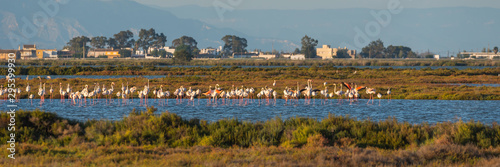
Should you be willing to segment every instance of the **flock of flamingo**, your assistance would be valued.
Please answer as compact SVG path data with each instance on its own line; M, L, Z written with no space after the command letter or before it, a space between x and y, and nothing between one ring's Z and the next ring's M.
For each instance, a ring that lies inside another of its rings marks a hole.
M175 96L178 105L187 99L187 105L195 103L195 97L199 100L201 96L207 97L207 105L212 104L217 105L220 101L221 105L232 104L246 105L257 100L259 104L275 104L279 93L272 88L267 86L263 87L257 92L255 88L241 86L240 88L232 85L232 89L224 90L217 84L212 88L210 85L208 91L203 92L199 89L186 88L182 86L178 88L172 93L163 90L163 84L157 89L150 89L149 78L147 83L141 91L135 86L129 88L129 83L121 83L121 89L115 91L115 82L110 83L109 88L104 84L95 83L91 89L87 84L78 91L74 91L68 82L65 88L62 83L59 83L59 91L61 103L66 103L66 98L73 105L87 105L88 98L90 105L96 105L96 100L104 97L106 105L114 102L116 97L119 104L124 105L134 102L134 93L139 99L139 105L148 105L148 98L151 92L159 105L168 105L168 98ZM299 104L299 98L304 97L304 104L310 104L312 99L317 97L321 100L321 104L327 104L329 99L337 97L339 104L343 103L344 99L350 103L357 102L360 97L360 92L364 89L369 96L367 104L373 104L375 93L379 100L379 106L382 94L376 92L376 89L363 86L357 86L356 84L343 82L338 84L331 84L335 87L333 92L329 92L327 81L323 85L323 89L313 89L312 80L308 80L306 87L301 89L298 82L296 89L287 86L283 91L282 97L285 99L285 105L288 105L288 101L292 104ZM38 89L38 97L40 97L40 106L44 103L46 94L49 93L49 98L53 100L54 88L50 84L50 89L46 93L46 84L42 82L41 77L37 77L40 81ZM28 97L32 106L34 96L31 92L31 87L28 82L25 90L29 94ZM8 90L2 86L0 96L5 96ZM21 93L21 87L15 90L17 101ZM389 97L388 100L391 100L391 90L389 87L386 93ZM276 87L276 80L273 81L272 87ZM341 88L337 91L337 85ZM49 75L46 79L50 79Z

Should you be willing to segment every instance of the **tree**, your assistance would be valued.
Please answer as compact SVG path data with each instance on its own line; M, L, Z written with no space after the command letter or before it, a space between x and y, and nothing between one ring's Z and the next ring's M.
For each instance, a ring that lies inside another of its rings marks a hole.
M300 53L300 49L298 48L296 48L293 53L294 54L299 54Z
M385 48L383 42L379 39L375 41L373 41L368 45L366 47L362 48L362 53L361 51L360 55L366 58L384 58L384 54Z
M115 39L113 38L109 38L107 42L109 48L113 48L116 49L117 47L117 43Z
M200 51L197 47L197 42L194 38L187 36L183 36L179 38L172 41L172 46L176 48L183 45L188 46L190 51L193 56L198 54Z
M192 47L192 48L196 48L197 46L197 42L194 38L187 36L183 36L179 38L172 41L172 46L175 48L182 45L186 45Z
M384 50L385 56L382 58L406 58L411 51L412 53L412 49L408 47L404 46L396 46L390 45Z
M234 35L226 35L221 39L225 44L223 48L224 53L227 54L231 54L239 52L239 53L246 52L247 42L248 41L244 38L239 37Z
M496 45L493 49L493 51L496 55L498 52L498 47Z
M158 50L158 55L162 58L166 58L167 52L164 50L160 50L159 52Z
M165 45L167 41L167 37L162 33L158 34L160 35L156 34L155 35L155 41L153 43L153 47L159 48L163 48Z
M139 32L139 38L136 43L136 48L140 48L139 47L146 51L149 49L147 48L154 47L156 48L160 47L164 47L166 42L167 42L167 38L163 33L159 34L152 28L148 29L150 30L142 29Z
M108 42L107 37L102 36L98 36L96 37L92 37L90 44L93 48L102 48L106 47L106 45Z
M134 43L133 34L130 30L126 30L128 31L120 31L119 33L115 34L114 35L114 40L116 40L116 47L120 49L122 48L131 47L132 47Z
M152 50L150 54L155 57L158 57L159 53L160 52L156 49Z
M346 49L339 49L337 52L337 58L351 58L349 54L348 55L348 50Z
M193 55L190 46L185 45L181 45L177 47L174 53L174 61L177 62L187 62L192 60L194 56Z
M83 52L87 53L87 52L89 48L87 45L87 44L90 40L88 37L84 36L78 36L80 37L75 37L70 40L64 48L67 49L72 50L70 51L75 51L75 53L74 57L85 57L83 56L75 56L78 55L83 55Z
M121 49L119 52L121 58L124 58L131 57L132 53L132 51L130 50L125 49Z
M301 42L302 46L301 50L303 54L304 54L306 58L312 58L316 57L316 47L318 43L318 40L316 40L306 35L302 38Z

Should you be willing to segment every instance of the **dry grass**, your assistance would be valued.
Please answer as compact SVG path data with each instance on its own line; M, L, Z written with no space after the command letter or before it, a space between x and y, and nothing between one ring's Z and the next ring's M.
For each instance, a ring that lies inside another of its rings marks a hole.
M500 162L500 148L480 149L471 145L464 146L458 145L447 145L433 144L411 149L395 150L386 150L374 148L342 147L307 147L301 148L261 147L241 148L233 147L228 149L198 146L190 149L179 149L160 147L151 147L147 146L137 147L122 146L118 147L109 147L97 146L87 143L83 143L75 147L57 147L21 144L20 149L22 153L14 160L4 158L0 160L1 166L9 166L13 165L20 166L498 166Z

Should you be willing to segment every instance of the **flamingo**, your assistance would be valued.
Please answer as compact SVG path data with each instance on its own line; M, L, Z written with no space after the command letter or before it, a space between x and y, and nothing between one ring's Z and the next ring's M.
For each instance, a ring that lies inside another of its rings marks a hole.
M72 92L72 90L69 83L68 82L67 87L66 93L68 93L68 94Z
M130 93L132 100L132 104L134 100L133 95L134 93L137 89L135 86L131 88L130 89Z
M328 91L328 87L326 86L326 82L324 83L325 87L325 90L321 90L320 92L321 96L322 94L324 98L322 101L322 105L324 103L325 105L329 97Z
M123 97L122 96L121 92L117 92L116 94L117 98ZM118 99L118 101L119 101L119 100ZM121 103L120 104L121 106Z
M144 96L143 91L138 91L137 94L138 92L138 97L140 100L140 105L142 105L142 98L144 98Z
M211 89L212 86L210 84L208 91L202 94L208 97L207 102L208 105L211 101L212 93L213 91ZM175 96L176 92L174 92L174 94Z
M17 88L17 93L16 91L17 95L16 98L17 96L16 102L18 102L20 98L21 94L21 88Z
M189 88L186 92L186 96L190 97L189 98L187 105L189 105L190 100L193 104L194 107L194 99L195 93L190 86Z
M62 85L62 83L59 83L60 87L59 94L60 92L61 102L62 103L64 103L64 99L67 92L63 90Z
M276 80L274 80L273 85L274 88L276 85Z
M95 88L95 95L97 98L98 99L97 102L99 102L101 94L101 90L100 85L98 82L97 85ZM104 85L103 86L104 88Z
M344 91L342 91L342 87L343 88L341 84L341 89L338 91L336 91L336 84L334 84L335 88L334 91L337 96L339 96L338 100L338 104L340 104L342 101L342 97L344 93Z
M300 92L304 94L306 97L306 102L308 99L308 102L306 103L310 104L310 98L313 97L313 95L314 93L314 97L317 94L312 92L314 92L321 91L317 89L313 89L312 82L312 81L310 78L307 82L308 85L307 85L305 89L300 90Z
M382 94L378 93L377 92L377 96L379 99L379 107L380 105L380 101L382 97Z
M32 99L35 97L33 96L35 95L31 94L30 93L29 98L31 102L31 106L32 104Z
M52 101L54 89L53 90L52 83L49 90L50 96L51 101Z
M158 90L156 94L159 104L161 104L161 103L160 99L164 97L165 95L162 89L163 85L161 85L159 90Z
M201 90L199 89L197 89L196 92L195 92L198 100L198 104L199 106L199 101L201 93ZM168 104L168 97L170 94L167 90L166 95L168 92L167 101L167 106Z
M372 88L365 87L366 91L366 93L370 95L370 97L367 103L367 105L369 101L372 100L372 105L373 103L373 94L377 93L376 92L376 89Z
M129 88L129 84L127 81L127 86L124 92L124 93L126 96L127 98L130 93L131 95L131 92ZM126 100L127 104L128 102L128 97Z
M81 91L84 98L85 106L86 104L86 98L89 96L88 85L85 85L85 88Z
M387 92L387 95L389 95L389 102L391 99L391 88L389 88Z
M148 95L150 90L150 81L148 78L147 86L145 86L142 92L144 94L146 106L148 104L147 99L148 99Z
M5 94L5 92L3 90L3 85L1 85L0 92L0 96L4 96Z
M114 91L114 87L115 83L113 81L110 86L112 87L106 91L108 92L105 94L108 95L109 101L111 104L111 96L112 96Z
M284 92L283 90L285 101L286 101L285 105L289 104L286 102L288 102L288 98L290 97L292 93L287 86L286 88L285 86Z
M275 105L276 105L277 97L277 92L275 91L273 91L273 96Z
M167 101L167 105L168 107L168 102L170 95L171 95L169 91L165 91L165 97ZM199 103L199 99L198 97L198 101ZM196 92L199 92L199 88L198 91Z

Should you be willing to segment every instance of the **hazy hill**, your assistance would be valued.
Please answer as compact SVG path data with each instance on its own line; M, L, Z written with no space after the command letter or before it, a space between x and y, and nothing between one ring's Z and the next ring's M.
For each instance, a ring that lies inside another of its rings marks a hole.
M168 35L168 46L172 40L183 35L193 36L198 42L201 47L216 47L222 45L221 39L224 35L233 34L248 38L248 49L280 50L291 51L300 46L300 39L306 34L319 40L319 44L329 44L335 47L349 45L357 49L362 48L356 46L354 40L356 35L355 26L364 32L366 25L377 20L369 12L378 10L366 9L335 9L313 10L240 10L236 8L223 14L224 19L220 18L213 7L186 6L171 8L160 8L152 6L146 6L130 0L72 0L65 4L61 4L59 12L47 22L46 26L42 27L33 38L26 39L23 43L35 43L42 47L55 48L62 48L70 38L78 35L95 36L103 35L108 37L122 30L131 30L135 32L142 28L153 28ZM383 27L377 36L369 37L370 40L382 39L386 45L407 45L420 52L430 50L446 56L447 51L454 52L461 50L480 50L484 47L491 46L500 46L500 41L498 37L500 9L488 8L474 8L459 7L455 8L405 9L399 14L391 15L391 21L387 27ZM34 13L43 11L36 1L22 0L1 2L0 10L0 49L17 47L17 43L11 44L7 35L10 32L21 35L21 29L24 25L22 17L32 21Z
M381 10L365 9L333 9L311 10L240 10L236 8L232 11L225 13L223 21L220 19L213 8L207 7L185 6L165 9L180 17L196 19L219 27L230 28L259 38L272 39L284 39L300 44L300 38L306 34L318 39L320 44L329 44L336 47L346 43L354 46L354 38L356 34L353 28L358 27L363 31L368 23L377 20L369 13L372 11L377 12ZM452 8L410 9L403 9L401 13L391 15L391 21L388 26L381 29L380 36L370 37L371 41L380 38L387 44L397 44L409 46L419 51L430 49L444 53L448 50L455 52L459 49L481 49L489 44L493 49L493 46L500 46L500 39L498 34L500 29L500 9L486 8L457 7Z
M219 46L221 42L220 39L227 34L245 35L227 28L217 28L199 21L191 19L179 19L174 15L167 11L152 8L133 1L126 0L112 1L88 0L82 1L74 0L62 5L61 3L59 12L47 22L46 26L40 28L35 37L27 39L24 43L35 43L41 47L60 48L73 37L81 35L92 36L98 36L103 35L109 37L122 30L132 30L132 32L137 32L142 28L154 28L158 32L166 33L168 41L166 45L170 45L172 40L183 35L193 36L202 47L209 46ZM13 47L7 35L10 31L20 36L23 25L23 16L32 22L34 13L44 10L35 1L23 0L18 0L14 1L2 2L8 4L0 6L0 19L1 23L0 32L0 48L11 48ZM17 44L13 45L17 48Z

